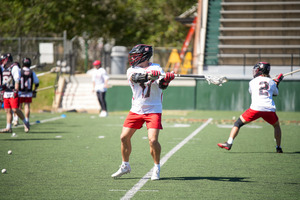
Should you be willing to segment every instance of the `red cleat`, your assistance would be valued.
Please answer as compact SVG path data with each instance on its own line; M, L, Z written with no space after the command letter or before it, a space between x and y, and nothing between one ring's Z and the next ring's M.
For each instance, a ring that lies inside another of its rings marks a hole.
M224 148L228 150L230 150L232 146L232 144L228 144L227 142L223 143L219 143L217 144L220 148Z

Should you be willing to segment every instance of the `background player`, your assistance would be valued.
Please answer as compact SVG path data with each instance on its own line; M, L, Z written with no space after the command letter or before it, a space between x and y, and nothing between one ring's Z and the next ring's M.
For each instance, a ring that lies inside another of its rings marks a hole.
M136 131L136 130L141 128L145 122L148 130L148 136L151 155L154 161L154 166L151 180L158 180L160 177L160 162L161 146L158 140L159 132L162 127L161 121L162 105L162 89L166 89L168 86L170 81L174 79L174 74L167 71L165 78L159 78L163 71L159 64L151 63L149 61L152 56L152 46L141 44L134 46L129 53L129 62L132 67L127 70L127 78L131 87L133 95L132 100L132 106L128 115L125 120L120 138L121 138L121 143L122 163L119 170L111 176L113 177L121 177L123 174L130 173L131 169L129 162L129 158L132 149L131 144L131 138Z
M16 63L13 63L13 59L12 54L9 53L1 55L0 61L1 65L3 68L3 73L2 71L3 76L2 85L4 88L4 108L6 112L7 121L7 125L5 129L0 130L0 132L5 133L11 133L12 131L11 127L12 117L12 111L18 115L23 121L24 125L24 131L27 132L29 131L29 122L25 120L24 114L23 113L19 108L19 100L18 95L20 76L20 71L19 64L15 62Z
M271 67L269 63L264 62L260 62L254 66L253 71L253 75L254 79L249 82L249 91L252 100L250 108L245 111L234 124L227 142L218 144L219 147L229 150L232 148L233 141L238 134L240 128L244 125L261 117L270 124L274 127L274 135L277 143L276 149L277 153L282 153L281 142L281 130L278 117L276 114L276 107L272 97L278 95L278 86L280 82L283 78L283 74L279 74L277 78L274 80L271 79L269 73Z
M24 109L25 119L28 123L29 122L30 112L30 105L32 102L32 97L36 97L36 91L39 86L39 80L34 71L30 69L31 63L31 59L29 58L23 58L22 63L21 74L19 88L19 109L22 109L22 105L24 104ZM17 126L18 124L18 116L14 113L13 125ZM33 86L34 84L34 88L33 90Z
M100 112L99 117L108 117L107 108L105 97L108 86L108 82L109 78L105 69L101 67L101 61L99 60L95 60L93 63L93 65L96 70L92 75L93 90L91 91L96 92L96 93L99 103L101 107L101 111Z

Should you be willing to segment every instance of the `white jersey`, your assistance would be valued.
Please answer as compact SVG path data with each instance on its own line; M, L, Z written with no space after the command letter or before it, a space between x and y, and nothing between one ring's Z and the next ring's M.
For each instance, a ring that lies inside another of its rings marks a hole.
M275 82L271 79L272 78L267 77L260 76L253 79L249 82L249 91L251 95L252 102L250 108L257 111L270 111L275 112L276 108L275 104L273 100L273 94L274 96L278 95L278 89Z
M98 91L103 92L107 91L107 88L105 88L105 81L109 79L109 75L108 77L106 70L101 67L102 68L96 69L97 70L93 71L92 78L92 82L95 82L95 91Z
M130 111L137 114L159 113L162 113L162 98L163 96L162 89L159 88L159 79L155 81L150 80L144 83L135 83L130 80L132 74L137 73L141 73L146 74L144 73L149 72L152 70L161 71L159 72L164 73L162 68L161 68L159 64L151 63L150 62L150 66L145 68L142 68L138 66L132 67L127 70L127 78L131 87L133 95L132 100L132 106Z

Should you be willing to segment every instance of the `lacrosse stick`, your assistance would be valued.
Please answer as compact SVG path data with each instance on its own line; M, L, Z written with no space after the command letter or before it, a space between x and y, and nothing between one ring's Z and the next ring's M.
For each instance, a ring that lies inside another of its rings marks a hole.
M294 74L295 73L300 71L300 69L298 69L284 74L282 75L283 77ZM276 79L278 77L273 78Z
M221 85L229 80L225 77L223 76L219 77L221 76L201 75L188 75L178 74L174 74L175 77L191 78L198 79L205 79L208 83L209 84L215 84L213 85L223 86ZM165 74L163 74L160 76L165 76Z
M300 71L300 69L296 70L295 70L291 72L284 74L282 75L284 76L291 75L295 73Z

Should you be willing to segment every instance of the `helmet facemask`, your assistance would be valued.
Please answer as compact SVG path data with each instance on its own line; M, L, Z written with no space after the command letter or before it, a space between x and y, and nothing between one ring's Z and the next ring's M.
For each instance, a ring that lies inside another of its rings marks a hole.
M269 63L264 62L260 62L256 64L253 68L253 76L254 78L258 76L265 75L265 76L269 76L270 68L271 67Z
M141 63L145 61L149 61L152 56L152 46L148 45L140 44L133 47L133 48L129 53L128 57L129 63L132 66L136 66Z

